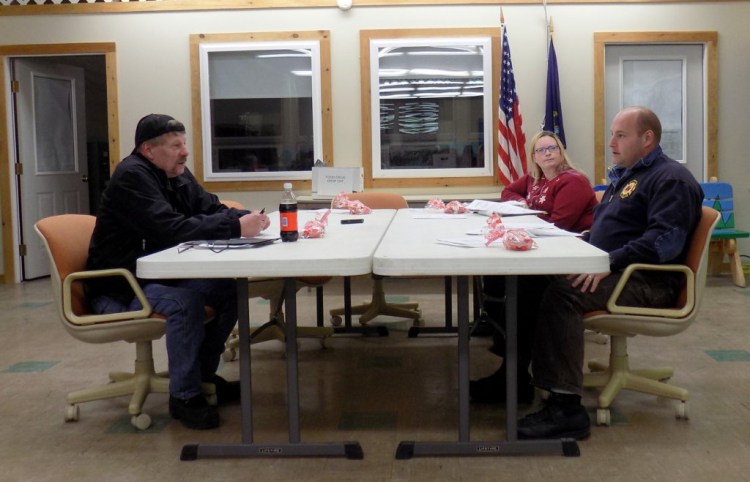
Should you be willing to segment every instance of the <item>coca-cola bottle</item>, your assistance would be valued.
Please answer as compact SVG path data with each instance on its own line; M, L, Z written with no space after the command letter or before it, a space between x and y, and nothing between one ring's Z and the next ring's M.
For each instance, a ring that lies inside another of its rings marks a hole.
M293 242L297 241L299 236L298 229L298 206L296 198L293 192L291 183L284 183L283 187L284 191L282 197L279 207L280 217L280 236L283 242Z

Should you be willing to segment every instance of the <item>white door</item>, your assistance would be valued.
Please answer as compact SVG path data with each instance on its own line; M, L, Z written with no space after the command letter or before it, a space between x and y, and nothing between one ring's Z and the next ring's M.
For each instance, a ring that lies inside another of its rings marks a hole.
M17 173L21 226L20 232L21 244L26 246L26 255L21 257L22 279L27 280L49 275L48 260L41 241L32 226L40 219L52 215L68 213L87 213L89 206L87 176L84 89L84 69L55 62L26 59L13 59L12 66L14 80L18 82L18 89L14 95L18 152L17 162L21 164L21 169Z
M662 125L661 145L668 156L685 164L699 182L705 179L706 158L705 145L705 97L703 44L649 44L645 45L607 45L605 52L605 84L606 142L609 142L609 124L616 113L622 108L635 105L641 105L651 108L660 118ZM611 165L611 152L606 148L607 166Z

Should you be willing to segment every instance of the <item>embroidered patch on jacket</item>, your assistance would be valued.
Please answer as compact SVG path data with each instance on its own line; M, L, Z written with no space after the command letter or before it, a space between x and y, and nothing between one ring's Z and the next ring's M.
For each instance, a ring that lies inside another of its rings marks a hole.
M632 180L623 188L620 194L621 199L625 199L629 197L635 192L637 185L638 181L636 180Z

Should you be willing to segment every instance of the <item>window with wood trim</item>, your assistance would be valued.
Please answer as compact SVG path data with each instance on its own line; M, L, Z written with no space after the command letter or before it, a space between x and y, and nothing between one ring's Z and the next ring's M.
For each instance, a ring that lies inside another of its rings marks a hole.
M361 32L362 67L363 159L366 186L371 187L411 187L489 185L494 183L496 129L497 67L493 50L499 43L499 29L467 29L383 30L366 30Z
M258 34L196 35L191 37L194 91L194 158L196 175L209 188L215 191L241 189L259 190L278 187L279 182L294 180L301 188L309 186L312 167L317 159L331 164L330 79L330 49L327 31Z

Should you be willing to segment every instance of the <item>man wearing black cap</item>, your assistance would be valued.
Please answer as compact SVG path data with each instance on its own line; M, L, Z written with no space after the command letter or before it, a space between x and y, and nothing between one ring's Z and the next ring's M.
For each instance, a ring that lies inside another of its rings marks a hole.
M136 129L134 151L117 166L102 197L89 250L87 269L125 268L136 274L136 259L186 241L205 239L224 239L255 236L270 225L267 215L225 207L214 194L205 191L185 165L189 154L184 125L168 115L150 114L140 120ZM220 425L216 407L208 405L201 391L201 382L216 383L218 403L239 399L239 388L236 382L227 382L216 374L224 344L237 320L237 303L234 282L230 280L198 279L194 280L139 280L153 310L166 317L166 341L170 382L170 414L188 427L195 429L210 429ZM140 305L127 284L120 278L100 278L86 284L86 292L94 313L108 313L138 309ZM213 308L217 314L211 322L205 324L205 305Z

